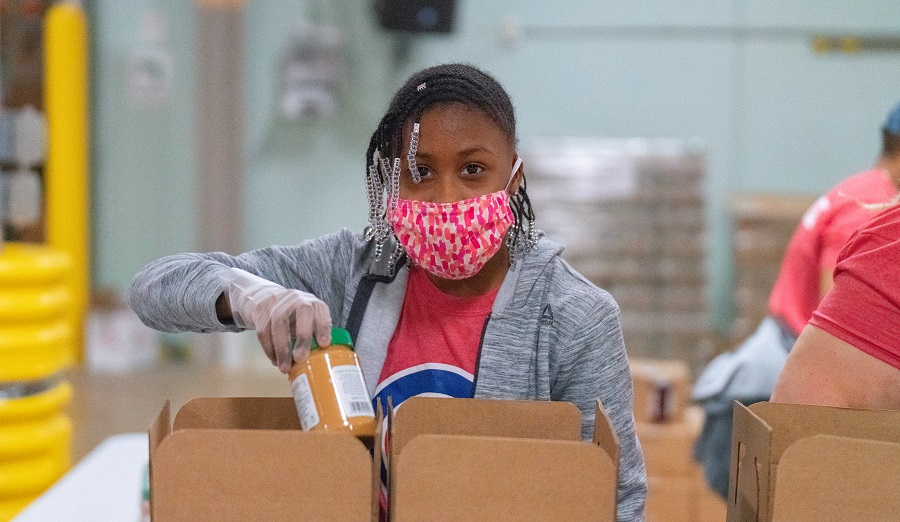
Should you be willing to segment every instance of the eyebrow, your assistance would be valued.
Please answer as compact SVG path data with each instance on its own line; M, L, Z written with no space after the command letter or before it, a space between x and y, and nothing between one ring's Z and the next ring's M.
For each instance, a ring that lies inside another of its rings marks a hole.
M460 157L466 157L472 155L476 153L483 152L489 154L493 156L499 156L496 152L486 147L480 145L476 145L459 151L457 155ZM419 150L416 155L421 157L424 159L432 158L434 156L427 152Z

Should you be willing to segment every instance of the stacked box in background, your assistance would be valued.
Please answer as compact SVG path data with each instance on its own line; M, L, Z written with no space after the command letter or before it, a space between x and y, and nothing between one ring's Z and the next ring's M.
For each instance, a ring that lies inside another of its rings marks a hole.
M535 208L538 226L552 239L565 247L562 257L587 278L613 295L621 309L621 321L628 351L634 355L687 360L693 369L699 369L713 354L706 302L705 245L706 238L705 193L705 157L697 148L676 140L557 139L538 141L521 151L526 161L527 188Z
M733 195L729 201L729 212L733 228L734 284L735 315L729 330L729 341L733 347L751 334L768 313L768 299L777 277L786 248L804 213L814 201L814 196L746 193Z
M726 502L709 489L699 465L692 459L693 448L703 425L703 410L689 403L690 389L689 369L685 361L636 358L631 358L631 371L634 384L636 432L643 451L647 470L648 490L646 509L646 522L720 522L726 519Z

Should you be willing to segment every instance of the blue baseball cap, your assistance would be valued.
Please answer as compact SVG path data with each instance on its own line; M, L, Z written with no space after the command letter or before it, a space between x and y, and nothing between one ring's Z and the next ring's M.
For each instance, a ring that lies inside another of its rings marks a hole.
M892 134L900 134L900 102L889 112L884 127L886 131Z

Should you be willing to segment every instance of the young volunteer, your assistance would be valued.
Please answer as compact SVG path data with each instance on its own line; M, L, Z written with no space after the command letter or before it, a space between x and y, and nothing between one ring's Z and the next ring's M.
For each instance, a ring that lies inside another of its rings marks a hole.
M537 231L525 184L524 167L516 152L515 116L508 94L494 78L472 66L453 64L428 68L413 75L395 94L366 151L370 227L363 234L344 230L291 246L273 246L235 256L217 253L175 255L152 262L135 276L128 296L132 307L147 325L166 331L235 331L254 328L267 355L283 372L307 354L312 336L326 345L332 324L350 329L369 389L376 401L392 396L395 406L410 396L428 394L454 397L570 401L582 411L582 436L592 436L595 400L601 399L621 442L618 494L618 520L642 520L646 483L643 459L635 434L632 407L632 386L616 304L608 294L587 281L558 256L562 249Z

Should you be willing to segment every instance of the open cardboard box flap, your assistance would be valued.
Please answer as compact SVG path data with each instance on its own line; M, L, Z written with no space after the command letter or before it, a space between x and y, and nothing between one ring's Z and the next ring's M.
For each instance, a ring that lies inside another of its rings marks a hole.
M502 436L509 437L566 440L580 440L581 426L581 413L574 404L563 402L502 401L424 397L412 397L397 408L392 421L391 446L394 452L399 453L408 441L421 434Z
M363 443L352 436L300 431L294 404L290 398L203 398L188 402L177 414L174 429L170 427L170 405L168 400L149 429L150 453L151 515L154 521L188 520L192 521L309 519L314 520L372 520L378 503L373 499L374 479L372 458Z
M510 401L490 401L471 399L411 398L404 402L390 421L390 449L391 519L395 521L418 520L615 520L619 442L602 407L598 402L593 444L581 441L581 413L573 404L558 402Z
M301 426L292 397L232 397L228 398L196 398L183 405L176 414L172 429L194 428L270 429L281 430L300 430Z
M800 440L788 447L782 456L777 472L777 484L773 505L773 522L792 522L836 520L847 521L884 521L900 515L900 497L897 493L897 477L900 472L900 444L826 435L817 435Z
M734 402L730 488L728 502L728 521L889 520L900 511L900 501L893 491L900 465L900 411L868 410L761 402L748 407Z

